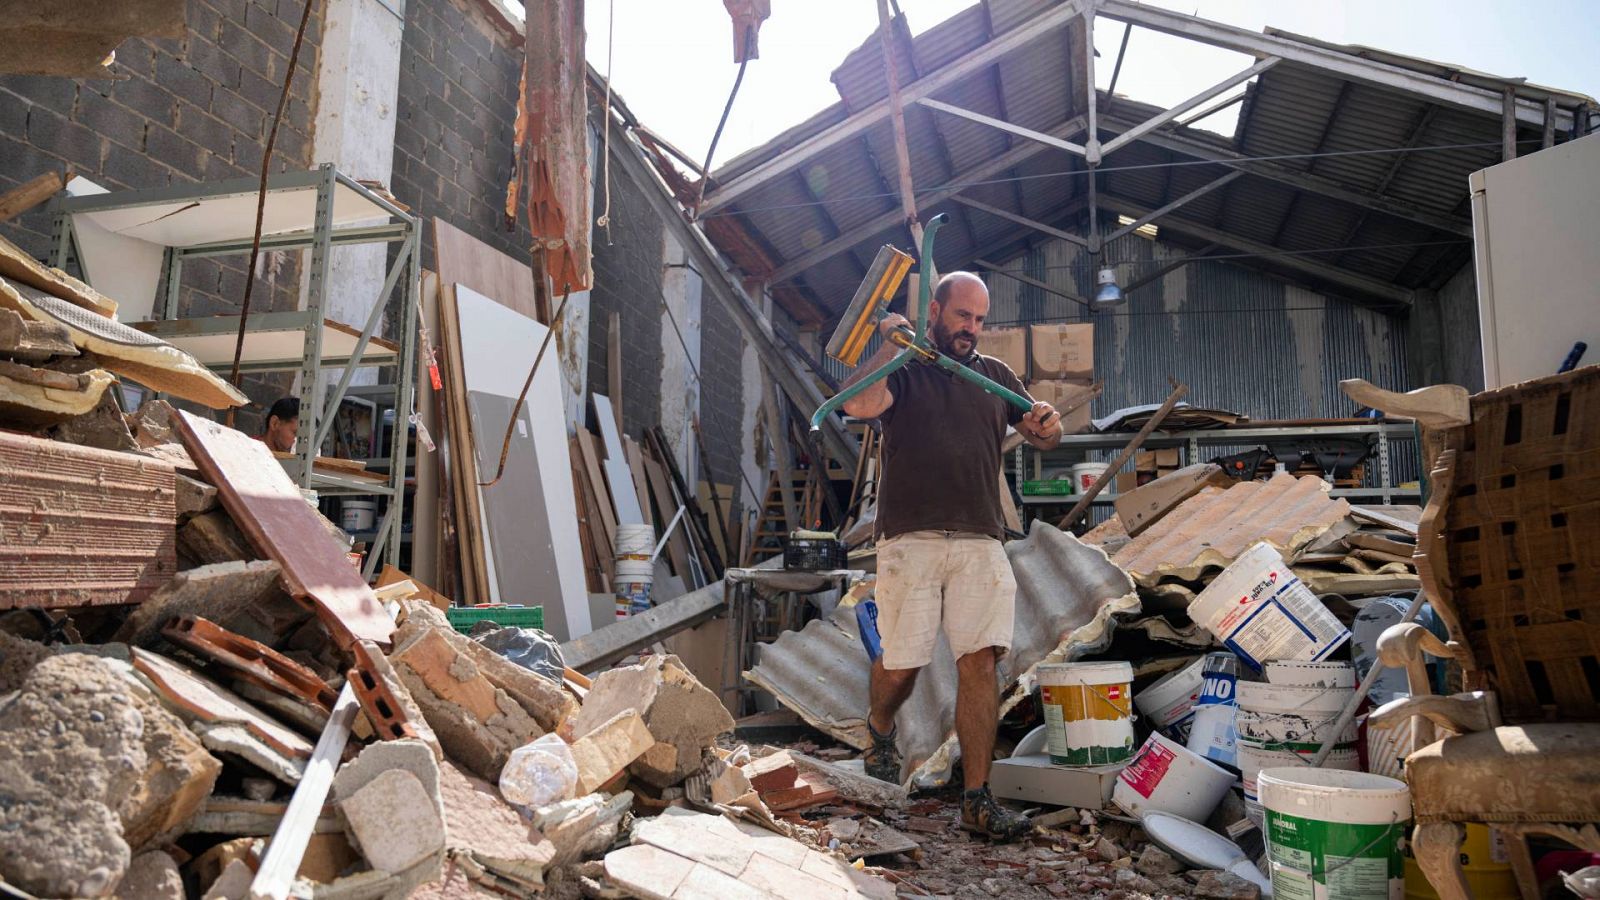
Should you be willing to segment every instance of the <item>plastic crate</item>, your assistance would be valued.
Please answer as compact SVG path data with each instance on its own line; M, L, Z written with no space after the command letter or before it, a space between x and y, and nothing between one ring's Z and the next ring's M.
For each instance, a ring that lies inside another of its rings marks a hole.
M543 606L503 606L450 607L447 611L447 618L456 631L466 635L479 621L490 620L503 627L510 627L543 629Z
M1025 495L1038 495L1061 496L1074 494L1072 481L1068 479L1058 479L1056 480L1027 480L1022 482L1021 493Z

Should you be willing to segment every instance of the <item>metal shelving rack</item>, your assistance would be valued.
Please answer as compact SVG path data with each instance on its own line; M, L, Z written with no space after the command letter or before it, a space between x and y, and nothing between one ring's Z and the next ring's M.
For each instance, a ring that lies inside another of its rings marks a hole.
M266 225L260 244L262 250L310 249L310 268L304 310L253 313L247 324L241 371L296 371L302 415L293 458L281 461L295 483L323 495L387 497L388 505L368 555L365 574L370 578L380 559L398 565L401 542L410 415L413 402L421 265L421 220L327 163L314 170L269 176ZM166 287L149 322L127 323L185 349L210 368L229 372L239 316L178 318L182 266L189 260L250 253L259 179L243 178L221 182L71 197L54 201L52 265L62 267L75 252L88 279L96 268L85 255L97 247L137 271L142 254L159 254ZM395 395L395 413L387 483L314 470L313 463L358 367L397 366L395 384L359 390L364 395L380 389ZM348 326L326 320L323 314L331 251L335 245L400 244L359 338ZM398 346L374 337L389 296L404 275L403 311ZM325 406L317 395L323 370L343 369ZM112 296L156 290L152 281L133 287L102 284L97 287Z
M1206 446L1230 446L1282 439L1375 436L1377 448L1378 484L1372 487L1332 489L1332 496L1376 498L1387 504L1397 501L1420 501L1421 490L1394 486L1394 440L1415 440L1414 425L1374 422L1343 425L1249 427L1153 432L1144 443L1144 449L1181 448L1184 452L1183 465L1201 461L1200 448ZM1034 470L1042 468L1049 455L1065 452L1081 453L1091 450L1117 450L1126 445L1132 433L1064 435L1056 449L1042 452L1021 444L1015 451L1014 470L1019 476L1027 471L1024 448L1032 451ZM1069 505L1077 500L1075 495L1057 496L1023 495L1024 505ZM1097 504L1113 504L1116 495L1103 494L1092 501Z

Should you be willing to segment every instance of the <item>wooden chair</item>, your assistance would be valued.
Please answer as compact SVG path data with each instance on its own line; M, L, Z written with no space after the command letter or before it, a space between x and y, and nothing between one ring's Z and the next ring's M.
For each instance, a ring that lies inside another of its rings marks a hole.
M1418 749L1405 759L1414 812L1413 850L1417 861L1443 900L1471 897L1458 855L1468 821L1493 825L1505 835L1520 892L1528 900L1539 896L1527 836L1546 834L1588 851L1600 852L1600 627L1600 366L1473 396L1470 424L1444 430L1442 450L1433 471L1433 494L1419 525L1417 560L1423 587L1451 636L1445 643L1415 623L1396 625L1379 638L1379 653L1384 665L1406 667L1413 697L1388 703L1368 719L1374 728L1413 724ZM1452 658L1461 666L1466 694L1432 696L1423 654ZM1436 726L1447 734L1434 741Z

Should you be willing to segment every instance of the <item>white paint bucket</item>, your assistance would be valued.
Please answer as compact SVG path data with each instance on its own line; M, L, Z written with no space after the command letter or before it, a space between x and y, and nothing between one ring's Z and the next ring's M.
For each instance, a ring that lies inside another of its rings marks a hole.
M1350 638L1350 633L1294 574L1277 550L1262 541L1249 549L1212 581L1187 608L1191 619L1207 628L1246 663L1259 672L1265 660L1322 660Z
M1236 744L1236 761L1240 771L1247 816L1257 827L1264 827L1264 819L1258 795L1258 774L1265 769L1288 767L1310 767L1310 762L1316 753L1316 749L1299 751L1277 746L1268 747L1256 742L1241 739ZM1359 771L1360 763L1358 750L1353 745L1341 745L1332 750L1322 768L1348 771Z
M652 524L625 523L617 525L616 536L613 587L617 600L616 606L618 619L646 611L652 606L650 598L654 569L651 557L655 544L655 534Z
M373 500L363 500L345 499L340 502L341 527L344 531L353 533L373 530L375 523L377 506L377 502Z
M1193 662L1167 674L1139 692L1134 700L1138 709L1155 729L1178 741L1186 741L1190 729L1195 705L1202 689L1205 657L1196 657Z
M1052 764L1067 766L1104 766L1126 761L1134 749L1131 694L1132 665L1125 661L1043 664L1036 670L1047 729L1047 747Z
M1071 470L1074 493L1081 494L1087 493L1104 472L1109 468L1109 464L1102 462L1084 462L1072 465ZM1109 494L1110 490L1103 490L1102 493Z
M1404 900L1404 848L1412 814L1408 788L1402 781L1366 773L1306 768L1271 768L1259 773L1260 801L1265 810L1269 870L1277 897L1317 900Z
M1237 684L1238 710L1236 725L1240 739L1295 750L1316 749L1334 735L1332 730L1354 688L1336 688L1245 682ZM1340 744L1356 741L1356 729L1353 721L1338 738Z
M1195 704L1192 724L1186 744L1190 750L1212 761L1228 766L1236 766L1236 728L1238 659L1229 652L1209 653L1205 658L1204 680L1199 698Z
M1280 660L1265 662L1265 674L1268 683L1276 685L1353 689L1357 683L1356 670L1350 663L1341 661L1329 661L1313 662Z
M1111 801L1130 815L1137 816L1153 811L1167 812L1196 822L1206 821L1235 781L1232 774L1159 733L1152 733L1129 764L1120 772Z

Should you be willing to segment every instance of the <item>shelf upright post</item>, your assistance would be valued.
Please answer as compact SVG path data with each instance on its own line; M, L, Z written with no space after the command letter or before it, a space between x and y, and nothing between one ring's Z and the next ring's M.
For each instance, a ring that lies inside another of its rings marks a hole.
M318 451L315 441L319 427L320 398L318 394L321 370L323 306L330 258L335 177L336 171L332 164L325 163L318 168L310 266L306 304L305 334L300 372L300 424L295 451L299 461L298 483L303 488L310 488L314 461Z

